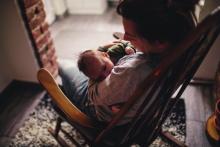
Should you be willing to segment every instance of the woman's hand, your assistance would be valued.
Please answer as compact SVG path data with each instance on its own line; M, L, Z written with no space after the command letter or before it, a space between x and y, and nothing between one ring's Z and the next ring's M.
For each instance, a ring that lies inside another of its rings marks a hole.
M128 46L125 48L125 53L128 55L136 53L134 52L136 51L132 48Z

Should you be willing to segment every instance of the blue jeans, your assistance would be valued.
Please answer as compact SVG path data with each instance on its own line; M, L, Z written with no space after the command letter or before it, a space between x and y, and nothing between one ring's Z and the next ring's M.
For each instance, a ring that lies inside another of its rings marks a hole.
M88 81L89 79L75 67L74 66L68 67L67 67L60 65L59 68L59 74L61 78L62 82L62 86L65 94L73 104L77 107L88 116L93 119L96 119L95 110L93 105L88 105Z

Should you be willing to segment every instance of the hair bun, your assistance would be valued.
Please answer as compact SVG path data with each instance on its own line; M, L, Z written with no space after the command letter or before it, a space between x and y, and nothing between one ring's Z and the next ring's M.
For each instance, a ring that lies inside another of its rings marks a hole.
M193 10L195 5L199 3L200 0L167 0L167 7L169 8L176 9L189 10Z

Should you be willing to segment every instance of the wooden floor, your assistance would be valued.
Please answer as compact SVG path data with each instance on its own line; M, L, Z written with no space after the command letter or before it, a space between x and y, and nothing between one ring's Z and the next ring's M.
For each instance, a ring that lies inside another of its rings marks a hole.
M113 40L112 33L116 31L123 31L121 24L121 18L115 13L115 9L108 9L105 14L101 15L73 15L59 20L52 25L51 29L55 44L57 54L60 60L64 60L68 59L67 62L73 63L77 58L78 53L86 49L95 48L112 40ZM205 134L205 124L207 119L213 111L214 107L214 102L212 94L212 85L189 85L182 97L185 99L186 107L186 116L187 130L186 144L190 147L209 147L210 145L208 141Z
M117 31L122 32L123 28L121 24L121 17L120 17L116 14L115 9L108 9L105 14L101 15L72 15L59 20L59 21L55 22L50 29L54 40L56 51L57 54L59 58L63 58L73 60L71 61L76 61L77 58L79 53L80 52L87 49L96 49L97 47L113 41L114 39L112 33L112 32Z
M207 118L213 113L215 103L214 101L213 94L212 85L189 85L186 90L183 94L182 96L185 100L186 108L186 144L190 147L210 147L210 144L207 139L205 132L205 126Z
M13 81L1 94L0 92L0 146L5 146L11 138L14 135L18 128L20 128L24 121L27 116L31 113L33 109L39 102L43 96L44 96L45 92L38 84L26 82L17 81Z

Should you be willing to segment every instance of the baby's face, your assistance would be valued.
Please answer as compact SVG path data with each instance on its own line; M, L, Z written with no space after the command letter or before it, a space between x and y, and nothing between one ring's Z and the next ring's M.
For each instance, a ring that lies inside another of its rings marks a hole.
M97 52L94 56L93 60L90 65L91 68L89 69L87 74L89 75L86 75L92 79L97 80L99 80L99 81L104 79L110 74L112 69L114 65L110 59L108 54L104 52L97 51Z

